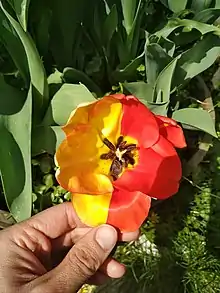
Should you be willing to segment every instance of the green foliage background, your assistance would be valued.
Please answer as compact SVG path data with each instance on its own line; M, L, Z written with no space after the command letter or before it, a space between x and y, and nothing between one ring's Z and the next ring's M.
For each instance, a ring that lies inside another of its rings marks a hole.
M103 288L94 289L98 292L216 292L220 291L220 258L219 206L220 194L219 183L220 161L219 126L220 117L219 90L220 80L219 76L220 34L219 20L220 14L220 0L80 0L0 0L0 171L2 186L0 186L0 207L4 210L8 209L16 221L21 221L46 208L70 199L70 195L58 185L54 177L55 167L53 157L57 147L64 137L61 126L65 124L72 110L80 103L96 100L106 94L119 92L134 94L155 113L170 116L180 122L185 130L189 145L187 152L179 154L184 162L188 160L206 134L209 138L205 148L209 148L210 136L215 137L211 151L191 176L183 180L179 194L168 200L153 207L148 219L142 228L143 235L139 241L132 244L119 246L116 252L116 257L128 265L128 273L125 278ZM204 80L211 90L217 117L217 134L212 114L213 110L205 111L202 102L207 96L200 95L197 86L198 78Z

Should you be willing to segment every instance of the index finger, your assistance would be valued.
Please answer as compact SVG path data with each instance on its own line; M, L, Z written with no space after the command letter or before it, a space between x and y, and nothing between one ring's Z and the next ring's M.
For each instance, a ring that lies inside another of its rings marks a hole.
M41 232L51 239L54 239L76 228L77 227L83 227L83 225L80 221L76 214L72 205L69 201L68 203L63 203L48 209L34 216L30 219L28 221L24 222L24 226L26 224Z

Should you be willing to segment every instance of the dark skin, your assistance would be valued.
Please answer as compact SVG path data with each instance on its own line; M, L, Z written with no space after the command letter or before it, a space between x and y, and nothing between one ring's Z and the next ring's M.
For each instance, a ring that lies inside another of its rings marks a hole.
M103 283L109 278L119 278L123 276L125 272L125 267L109 256L118 241L132 241L138 238L139 232L126 233L122 234L118 233L114 228L108 225L103 225L93 229L86 227L81 223L73 209L71 203L64 203L64 204L51 208L39 214L28 220L4 230L0 232L0 292L12 293L17 292L24 293L28 292L35 293L41 292L48 293L75 293L83 284L87 283L99 285Z

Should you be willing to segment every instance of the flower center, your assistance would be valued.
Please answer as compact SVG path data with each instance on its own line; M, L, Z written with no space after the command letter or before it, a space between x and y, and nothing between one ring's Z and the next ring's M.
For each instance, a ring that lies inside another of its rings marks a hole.
M127 168L129 164L133 166L135 162L133 151L137 149L137 148L136 144L128 144L127 141L124 141L124 137L120 136L117 141L116 146L112 143L106 138L103 139L104 144L108 147L110 151L107 153L101 155L99 159L106 160L112 160L112 163L110 169L110 176L112 176L113 180L117 180L117 179L122 172L123 168Z

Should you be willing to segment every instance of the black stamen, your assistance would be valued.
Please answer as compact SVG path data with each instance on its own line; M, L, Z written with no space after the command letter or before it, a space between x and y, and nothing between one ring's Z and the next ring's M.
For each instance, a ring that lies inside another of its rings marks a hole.
M126 147L127 141L123 141L119 146L119 150L123 150L127 148Z
M116 148L118 148L123 141L123 136L120 136L117 141Z
M136 144L129 144L126 146L126 150L129 152L135 150L137 148Z
M104 143L110 150L115 151L116 151L116 149L114 145L106 138L105 137L103 141Z
M119 160L118 158L115 158L112 163L110 169L110 173L113 178L118 178L118 177L121 173L123 168L122 164Z
M136 164L135 163L135 162L134 158L127 153L126 152L123 156L123 158L125 161L126 162L132 165Z
M100 159L105 160L114 159L115 157L115 153L111 151L109 153L103 154L100 156Z

